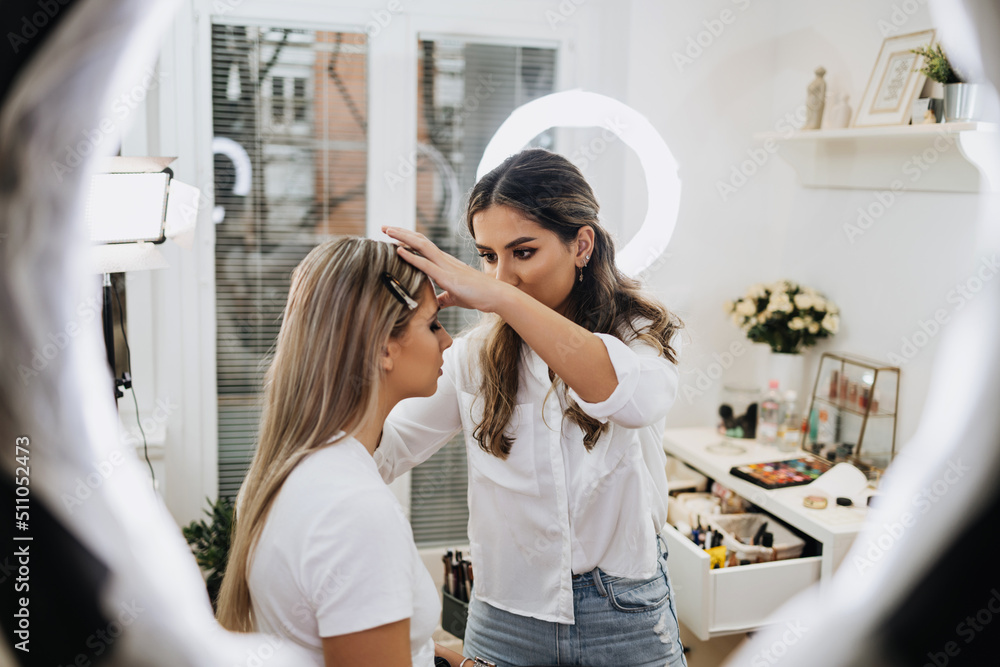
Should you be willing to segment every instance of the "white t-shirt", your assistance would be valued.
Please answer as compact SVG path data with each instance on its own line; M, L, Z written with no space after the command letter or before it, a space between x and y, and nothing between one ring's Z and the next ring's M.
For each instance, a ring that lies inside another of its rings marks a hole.
M271 509L259 541L253 553L249 579L256 630L279 635L313 651L316 665L324 665L321 637L353 633L409 618L413 667L432 667L435 658L432 636L442 609L432 578L419 557L407 518L392 492L383 481L368 450L355 438L345 438L309 456L295 468L283 485Z

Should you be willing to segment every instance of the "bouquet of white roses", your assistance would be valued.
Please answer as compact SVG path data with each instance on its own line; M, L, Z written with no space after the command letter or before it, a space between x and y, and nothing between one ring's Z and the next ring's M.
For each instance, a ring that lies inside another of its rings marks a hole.
M839 326L839 308L816 290L785 280L769 284L756 284L750 287L744 297L726 302L725 309L735 324L741 328L751 341L767 343L775 353L799 353L802 347L814 345L817 340L837 333Z

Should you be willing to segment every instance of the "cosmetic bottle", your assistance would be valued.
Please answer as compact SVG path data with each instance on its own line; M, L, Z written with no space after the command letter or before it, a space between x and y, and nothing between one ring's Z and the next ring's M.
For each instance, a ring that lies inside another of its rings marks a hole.
M769 385L769 390L761 402L757 431L758 439L762 444L771 445L776 445L780 420L780 396L778 392L778 380L770 380Z

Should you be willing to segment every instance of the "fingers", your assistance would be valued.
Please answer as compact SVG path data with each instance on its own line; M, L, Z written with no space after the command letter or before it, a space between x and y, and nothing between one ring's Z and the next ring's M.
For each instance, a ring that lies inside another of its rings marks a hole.
M396 249L398 255L413 266L418 269L428 274L431 278L436 280L435 274L438 273L438 267L431 261L410 249L405 246L399 245Z
M448 291L444 291L437 295L438 304L442 309L454 306L456 305L456 301L452 298Z
M417 249L426 255L427 251L431 249L437 250L437 246L421 233L411 230L396 227L386 226L382 226L383 233L396 240L400 241Z

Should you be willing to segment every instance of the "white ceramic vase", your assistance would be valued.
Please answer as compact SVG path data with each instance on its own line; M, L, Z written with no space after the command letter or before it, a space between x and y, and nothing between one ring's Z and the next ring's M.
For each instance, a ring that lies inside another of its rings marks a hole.
M765 389L767 386L766 382L773 379L779 382L779 392L783 395L790 389L795 391L800 399L803 395L804 365L803 355L799 353L782 353L771 351L768 363L768 376L765 381Z

